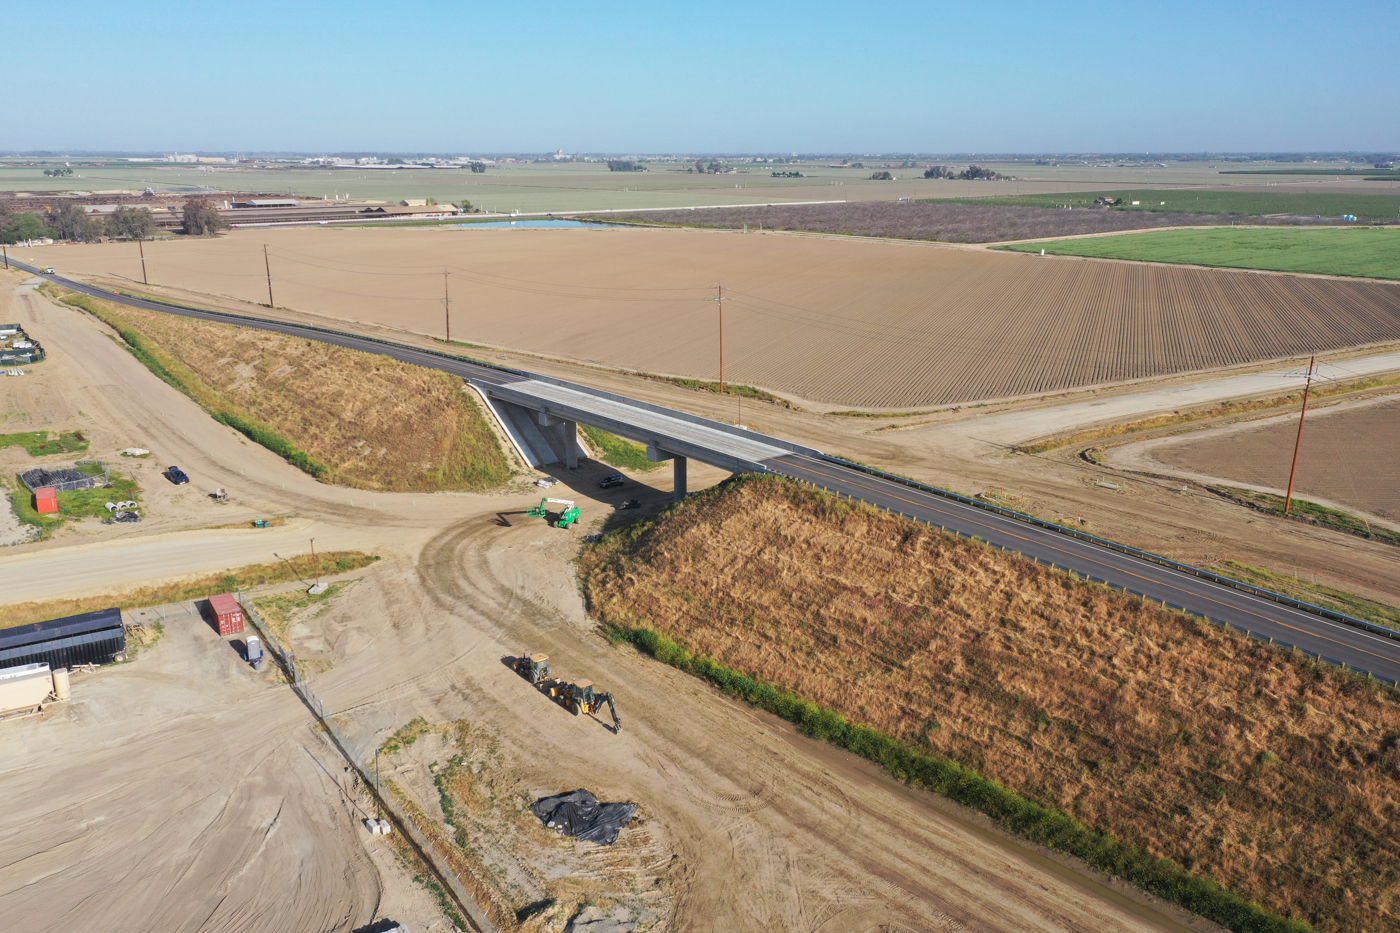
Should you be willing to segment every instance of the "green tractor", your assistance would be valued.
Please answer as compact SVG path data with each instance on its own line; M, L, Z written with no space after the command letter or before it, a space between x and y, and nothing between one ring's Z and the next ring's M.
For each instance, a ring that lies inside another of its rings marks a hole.
M526 679L533 685L540 686L552 677L552 671L547 654L536 653L527 655L523 654L516 659L513 666L515 671Z
M581 513L574 501L551 498L544 498L539 505L530 509L527 514L532 517L538 517L548 519L549 515L548 505L552 503L563 506L555 522L555 527L566 529L578 521Z

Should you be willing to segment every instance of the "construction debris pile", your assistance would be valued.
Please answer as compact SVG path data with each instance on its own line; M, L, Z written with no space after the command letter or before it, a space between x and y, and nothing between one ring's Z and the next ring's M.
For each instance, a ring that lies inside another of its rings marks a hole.
M601 845L611 845L616 841L622 827L633 818L638 808L635 803L600 803L594 794L584 788L570 793L543 798L531 805L531 811L547 828L553 828L566 835Z
M0 366L11 367L17 364L30 364L43 360L46 354L42 346L26 334L21 325L17 324L0 325Z
M99 478L93 477L74 469L60 469L50 470L42 468L38 468L21 473L21 478L25 485L32 490L43 487L57 487L65 484L86 482L93 486L97 484Z

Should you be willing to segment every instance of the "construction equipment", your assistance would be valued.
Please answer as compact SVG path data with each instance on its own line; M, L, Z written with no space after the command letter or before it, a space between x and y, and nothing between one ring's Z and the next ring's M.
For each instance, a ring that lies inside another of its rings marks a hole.
M535 686L539 686L552 677L552 672L547 654L539 653L526 655L522 653L514 662L513 669Z
M621 724L612 694L595 690L594 684L586 679L570 683L556 682L550 686L548 692L550 697L568 709L576 716L582 713L595 714L605 702L610 710L614 723L614 734L621 732Z
M551 503L563 506L555 523L555 527L567 529L579 520L581 512L573 500L567 500L551 498L541 499L540 505L530 509L526 514L532 517L539 517L548 519L549 512L548 507Z

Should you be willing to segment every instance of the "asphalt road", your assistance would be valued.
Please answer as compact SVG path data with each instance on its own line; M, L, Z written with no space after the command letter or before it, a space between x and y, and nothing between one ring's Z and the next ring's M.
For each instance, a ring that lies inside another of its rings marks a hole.
M849 466L800 454L789 454L762 462L771 471L816 485L1021 554L1249 632L1394 681L1400 681L1400 641L1362 629L1039 526L875 476ZM397 344L297 324L256 319L125 296L56 275L45 275L36 267L10 259L10 264L77 292L116 303L194 318L229 323L332 343L451 373L484 384L505 384L532 378L531 373L511 372Z

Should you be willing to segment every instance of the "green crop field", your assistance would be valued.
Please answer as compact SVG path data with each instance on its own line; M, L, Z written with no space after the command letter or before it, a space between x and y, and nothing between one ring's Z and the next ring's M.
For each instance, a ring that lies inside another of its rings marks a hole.
M1089 191L1070 194L1039 194L972 199L965 199L965 203L989 203L1017 206L1091 208L1097 198L1106 196L1120 199L1124 203L1113 210L1254 215L1288 214L1306 216L1339 217L1348 214L1367 219L1400 219L1400 194L1364 194L1299 192L1293 193L1241 190L1220 187L1209 189L1142 189Z
M1352 229L1304 228L1169 230L1102 237L1020 243L997 248L1025 252L1044 251L1050 254L1294 272L1400 279L1400 228L1357 228Z

